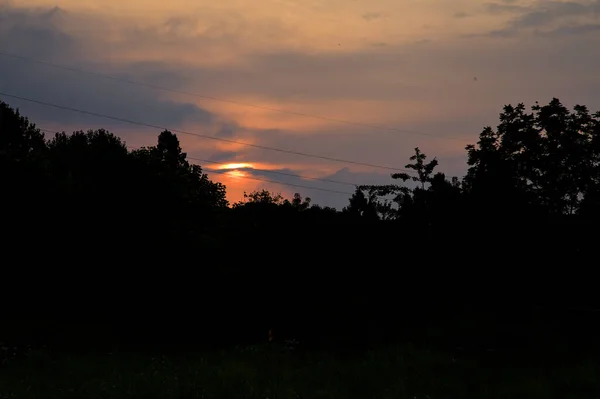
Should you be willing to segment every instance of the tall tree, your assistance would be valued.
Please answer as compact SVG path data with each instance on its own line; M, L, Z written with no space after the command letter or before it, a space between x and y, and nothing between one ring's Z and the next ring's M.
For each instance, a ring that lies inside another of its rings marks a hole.
M2 245L8 251L23 247L29 240L33 241L33 236L44 235L44 232L35 230L35 226L43 226L48 215L45 202L48 188L47 165L47 148L43 133L16 109L11 108L8 104L0 101L0 208L2 212ZM5 253L7 259L12 256Z
M432 173L439 163L435 157L431 162L425 163L427 157L417 146L415 149L415 154L410 157L410 160L415 162L405 165L405 168L413 170L418 174L415 176L411 176L407 173L396 173L391 176L394 179L400 179L405 182L411 180L420 184L420 189L425 190L425 185L431 182Z
M179 140L176 135L169 131L165 130L159 134L156 148L156 152L159 158L169 166L173 168L186 167L189 165L186 159L186 155L181 149Z
M465 190L490 204L494 208L510 208L513 213L518 209L529 210L533 207L558 215L576 213L587 192L591 193L597 179L594 170L598 155L593 143L597 142L598 116L590 114L586 107L577 105L572 113L555 98L548 105L540 106L537 102L532 108L532 113L527 113L523 103L514 107L508 104L500 115L500 123L495 131L487 126L480 135L477 145L467 145L469 169L465 178Z
M44 135L28 118L21 115L18 109L11 108L7 103L0 101L0 158L4 162L24 162L37 156L46 149L46 144L44 139Z

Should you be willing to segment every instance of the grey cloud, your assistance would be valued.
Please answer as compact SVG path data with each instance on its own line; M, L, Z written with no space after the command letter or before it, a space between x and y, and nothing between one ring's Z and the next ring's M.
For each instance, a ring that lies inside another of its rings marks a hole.
M217 137L226 138L230 138L234 137L238 127L230 123L227 124L223 124L217 131L215 135Z
M56 7L49 9L31 9L15 8L5 5L0 14L0 48L4 51L10 51L47 58L51 57L55 59L76 54L80 49L80 43L74 38L60 29L61 20L70 17L65 11Z
M138 86L129 85L101 78L43 66L38 64L2 57L0 61L1 90L11 94L89 111L151 124L176 128L185 122L194 122L202 124L211 124L217 122L217 117L191 103L179 103L157 98L156 92L148 93L148 89ZM0 47L4 52L28 56L37 59L60 59L61 64L77 64L76 54L78 49L84 47L84 43L78 38L60 29L56 21L73 16L59 9L39 10L14 9L5 7L0 26ZM22 108L33 119L39 118L48 121L57 121L74 124L90 124L94 121L108 127L122 123L57 109L6 98L9 104Z
M190 84L201 88L197 93L209 95L218 91L222 97L241 94L264 95L278 99L349 99L356 98L378 100L418 99L424 95L424 88L403 78L402 74L389 68L390 63L397 63L402 60L404 49L393 48L387 53L371 54L367 53L347 54L312 55L288 52L284 53L256 54L249 56L248 61L244 66L195 67L191 69L164 64L160 65L144 65L139 68L133 64L126 67L141 77L135 80L158 82L174 81L169 87L190 92ZM162 71L162 78L151 80L158 73L150 71L154 69ZM190 78L176 80L174 76L187 76ZM323 71L337 71L333 75Z
M346 167L344 167L330 175L324 176L324 179L335 180L345 182L355 183L360 185L377 184L389 184L395 182L391 178L391 174L384 171L378 173L372 172L359 172L353 171ZM349 190L353 190L351 186Z
M32 99L119 118L123 118L144 123L175 128L188 121L204 124L209 124L215 121L214 115L190 103L177 103L172 101L157 99L154 93L150 94L143 88L124 85L99 79L82 76L63 71L46 69L37 65L32 65L17 61L0 63L0 74L4 77L0 87L4 92ZM22 108L31 110L30 114L32 118L41 118L45 120L66 122L70 124L100 122L107 126L122 125L124 123L109 119L96 117L40 105L31 106L29 102L7 99L10 104L19 103Z
M504 29L500 29L491 31L487 34L485 36L493 37L498 38L509 38L514 37L517 35L517 31L513 29L505 28Z
M240 152L232 151L217 151L219 152L214 152L208 159L209 161L216 162L223 162L233 160L239 153Z
M515 19L511 24L512 27L517 28L527 28L540 27L569 16L582 16L591 15L593 12L593 5L575 2L544 1L543 9L530 11Z
M559 36L580 35L600 31L600 24L581 24L583 25L566 26L560 27L556 29L548 31L542 31L538 32L538 35L543 36L554 37Z
M363 52L352 55L326 55L322 57L307 56L300 54L283 54L266 56L264 60L258 60L253 67L255 80L261 82L273 75L275 82L265 87L256 86L254 93L275 98L293 98L293 94L300 98L305 93L315 99L330 98L335 94L340 98L380 99L401 102L406 101L454 104L458 102L465 105L451 109L438 108L431 119L465 118L481 110L473 108L475 99L481 98L488 102L493 98L496 104L502 104L507 93L513 98L523 94L544 97L551 91L561 94L558 85L571 85L574 79L592 75L600 59L600 45L591 37L585 40L580 38L558 42L551 48L534 42L526 44L498 48L485 43L475 47L447 47L442 44L431 43L427 46L398 47L391 45L389 51L376 53ZM295 86L289 86L287 91L277 85L279 70L290 71L292 75L302 73L307 87L311 82L310 91L290 90ZM242 91L248 90L247 82L236 81L235 74L231 72L232 83ZM343 76L337 80L328 75L326 80L321 74L325 70L334 70ZM413 81L413 87L406 88L402 83L393 84L403 78ZM561 81L551 85L547 83L550 76ZM329 92L321 93L317 85L328 87ZM382 78L371 80L364 76L378 76ZM351 127L337 126L338 130L344 131ZM357 77L361 74L362 81L353 78L355 71ZM497 81L503 81L500 87L494 87ZM473 84L473 76L478 76L478 82ZM425 79L429 76L434 77L431 83ZM539 60L544 60L544 65L540 67ZM422 130L414 126L410 126L416 130Z
M404 50L399 52L397 48L385 53L372 54L366 53L313 55L289 52L285 53L255 54L249 57L247 65L243 67L236 66L215 68L206 67L197 75L203 87L209 90L218 82L218 90L222 92L239 93L253 93L269 94L279 99L302 99L307 97L323 99L348 99L357 98L377 100L409 98L415 99L423 95L423 88L407 79L403 79L401 74L389 68L389 64L402 62ZM330 74L326 71L337 71Z
M143 84L147 83L155 87L161 87L186 92L193 80L192 76L194 71L187 69L175 67L169 64L155 61L140 61L122 65L108 65L104 68L110 76L129 81L138 82Z
M411 63L415 55L411 53L413 46L421 46L424 42L402 47L391 46L389 51L316 55L290 52L264 54L256 53L248 57L248 62L241 66L236 65L211 67L207 66L187 67L175 64L154 62L136 62L123 65L102 67L116 77L180 91L191 94L197 93L196 97L201 100L207 97L225 97L241 94L264 95L279 99L303 99L307 97L322 99L351 99L359 97L363 99L384 100L418 99L425 94L424 88L404 77L401 71L401 62ZM390 63L400 65L397 71L389 68ZM389 47L384 43L376 43L377 47ZM335 74L323 73L335 69ZM89 69L99 70L97 65ZM195 90L191 87L198 87L202 89Z
M420 99L427 93L423 88L407 79L400 73L389 68L389 64L398 64L405 57L412 57L410 45L405 48L394 47L387 52L350 54L343 53L320 55L311 55L289 52L285 53L255 54L249 57L247 64L242 67L233 65L229 66L187 68L165 63L139 62L121 66L120 70L110 66L111 75L117 75L126 79L153 83L151 84L189 92L192 86L201 87L200 94L209 94L218 92L223 96L245 94L264 95L278 99L351 99L357 98L375 100ZM44 44L45 51L54 53L61 63L84 67L80 63L72 62L75 56L61 56L65 48L62 43ZM25 42L14 36L4 35L5 41L13 44L11 48L2 45L3 49L22 54L21 49L25 48L34 49L38 42L34 40ZM144 42L159 42L159 32L151 29L144 32ZM139 47L138 36L124 36L123 47ZM167 19L166 25L178 28L191 22L187 20ZM176 39L176 34L162 34L163 40L171 41ZM33 58L47 59L36 54L36 50L31 50L29 55ZM81 42L69 37L75 46L81 46ZM335 74L326 73L335 69ZM97 65L90 69L99 70ZM165 35L173 38L164 39ZM227 35L223 40L229 40Z
M600 8L600 0L589 1L585 2L571 1L553 1L543 0L535 7L524 7L513 4L490 3L485 6L486 10L491 13L510 12L520 14L507 23L505 28L489 32L488 35L494 37L513 37L519 32L524 29L534 29L539 30L552 24L558 22L571 18L582 18L596 16ZM576 24L569 28L556 28L552 31L555 36L562 32L568 35L589 33L591 30L588 23L579 21L580 25Z

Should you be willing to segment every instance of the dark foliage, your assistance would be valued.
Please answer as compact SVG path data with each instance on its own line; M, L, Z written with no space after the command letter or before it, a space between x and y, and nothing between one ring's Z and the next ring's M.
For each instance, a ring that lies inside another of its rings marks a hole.
M2 210L3 300L3 340L104 345L212 345L266 340L270 328L277 339L295 337L306 343L350 347L400 338L470 343L493 340L498 344L529 344L549 322L553 333L582 339L596 331L594 320L559 309L600 306L594 283L598 223L600 219L600 113L592 114L582 105L570 111L554 98L548 105L534 105L529 113L524 105L505 106L496 129L485 127L476 144L466 146L469 170L463 180L435 171L439 164L417 149L406 168L415 171L390 176L401 184L358 187L343 211L319 206L297 194L290 200L266 191L247 194L244 201L229 206L224 185L210 181L200 166L189 163L174 133L162 131L155 146L129 151L123 141L106 130L57 134L47 139L30 121L4 103L0 103L0 206ZM412 179L416 188L403 184Z

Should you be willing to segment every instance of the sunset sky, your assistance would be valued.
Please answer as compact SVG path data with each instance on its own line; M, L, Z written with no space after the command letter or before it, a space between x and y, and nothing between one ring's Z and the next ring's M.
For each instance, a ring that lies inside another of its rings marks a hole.
M600 1L440 0L224 0L220 2L201 0L53 0L0 1L0 52L118 77L170 89L158 90L0 55L0 92L192 133L326 157L403 168L416 146L440 161L439 171L462 177L466 169L464 145L475 142L484 125L496 126L503 104L546 102L557 96L569 108L579 102L600 111ZM243 192L266 188L289 197L296 191L320 204L340 208L346 205L353 186L293 177L288 174L359 184L391 183L390 170L331 161L180 134L183 149L191 157L214 162L199 162L214 180L226 183L230 202L241 200ZM132 147L155 144L159 130L76 113L0 96L45 129L73 130L104 127L123 138ZM335 193L262 182L249 177L339 191ZM210 169L227 170L225 174L210 173ZM253 170L262 169L284 173L280 174Z

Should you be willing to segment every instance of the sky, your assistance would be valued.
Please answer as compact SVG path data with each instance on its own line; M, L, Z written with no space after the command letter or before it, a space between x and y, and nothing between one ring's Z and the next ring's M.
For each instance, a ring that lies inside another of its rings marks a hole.
M525 0L318 0L227 0L220 2L204 0L60 0L0 0L0 53L0 92L141 123L135 124L78 113L0 95L0 99L19 109L42 129L68 131L105 128L123 138L131 148L154 145L162 127L175 131L191 161L200 164L213 180L225 183L231 203L241 200L244 193L265 188L290 198L296 191L319 204L342 209L357 184L390 184L392 170L359 164L403 168L416 147L440 162L438 170L450 176L463 176L467 168L465 145L475 143L484 126L496 126L504 104L547 102L557 96L567 107L583 103L593 111L600 110L600 0L549 1ZM36 61L69 67L52 67ZM85 71L111 76L112 80Z

